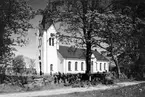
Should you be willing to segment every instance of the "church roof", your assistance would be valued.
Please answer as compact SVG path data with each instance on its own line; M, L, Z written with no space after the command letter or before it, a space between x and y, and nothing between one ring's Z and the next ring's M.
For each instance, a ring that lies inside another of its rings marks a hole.
M85 56L84 51L85 50L76 48L64 46L59 46L59 48L58 52L65 58L72 58L85 59Z
M97 51L93 51L93 53L97 60L102 61L109 61L109 60Z
M72 47L63 46L59 46L59 48L58 52L65 58L74 58L81 59L85 59L85 49L81 49ZM93 53L97 60L102 61L109 61L109 60L97 51L93 51L92 53Z

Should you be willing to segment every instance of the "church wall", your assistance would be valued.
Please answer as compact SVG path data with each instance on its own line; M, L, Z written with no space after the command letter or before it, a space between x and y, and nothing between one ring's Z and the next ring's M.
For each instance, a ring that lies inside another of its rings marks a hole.
M96 59L95 56L92 54L92 56L91 57L92 59L91 60L93 62L93 66L92 66L92 73L97 73L97 72L105 72L105 71L109 71L109 62L108 61L100 61ZM101 64L101 67L100 64ZM105 65L104 64L105 64ZM105 67L104 66L105 66Z
M44 59L45 57L44 57L44 44L45 44L45 40L44 39L47 39L45 38L46 35L45 36L43 35L43 36L39 36L39 33L40 33L38 29L37 33L36 33L37 35L36 35L36 47L37 47L37 51L36 51L36 71L37 71L37 74L40 74L40 64L41 64L41 70L44 73ZM40 39L42 40L40 41ZM46 33L45 33L46 34Z
M64 73L64 59L58 51L57 54L58 55L57 58L57 66L58 72Z
M47 51L46 46L47 34L46 36L47 32L45 31L44 30L43 35L42 44L43 42L42 49L42 60L41 58L42 62L41 65L42 63L42 71L45 75L46 72L46 68L45 70L46 66L47 63L46 62L47 58L46 53Z
M77 59L66 59L65 62L65 73L73 73L71 74L80 73L85 73L86 67L86 65L85 60L79 59L81 60ZM71 62L71 70L69 72L68 67L68 62ZM77 62L77 70L75 70L75 62ZM83 62L83 70L81 70L81 62Z
M86 69L86 64L85 60L73 59L65 59L65 66L64 64L65 68L65 73L71 73L73 74L78 73L85 73ZM109 62L105 61L96 61L96 59L94 59L90 61L93 61L93 64L91 69L91 73L92 73L102 72L109 71ZM71 62L71 71L68 70L68 65L69 63L67 62ZM78 62L78 69L76 72L75 67L75 62ZM84 62L84 69L82 72L81 67L81 62ZM104 69L104 62L106 64ZM101 64L101 69L100 66L100 62Z
M47 62L46 66L47 64L46 72L48 73L52 72L49 70L51 69L50 66L52 63L53 67L52 73L58 72L57 71L57 62L58 60L57 53L54 49L53 51L53 48L49 47L47 49Z
M40 73L40 67L39 62L41 62L42 68L42 72L45 74L49 74L58 72L65 73L74 73L72 74L79 73L85 73L86 69L86 64L85 59L80 59L68 58L66 59L61 56L62 55L58 53L57 49L59 49L59 43L58 45L57 40L56 38L52 36L52 34L56 34L56 31L53 25L52 24L48 30L43 32L42 41L42 46L40 47L38 47L38 52L37 57L38 61L36 62L38 62L37 69L38 73ZM108 62L102 61L97 61L94 55L90 56L92 57L93 64L91 68L92 72L93 73L97 72L101 72L105 71L105 70L109 71L109 62L107 61ZM49 44L49 38L54 38L54 44L53 46ZM71 62L71 70L68 70L68 62ZM38 58L40 54L39 55L39 50L41 50L41 60L38 59ZM77 62L77 70L75 70L75 62ZM81 70L81 64L83 61L83 70ZM104 70L104 63L106 63L106 69ZM101 69L103 70L100 70L100 62L101 64ZM51 67L52 65L52 69L51 71Z
M96 59L93 53L91 56L91 73L95 73L96 71L95 67L96 65Z
M57 51L57 44L55 36L54 36L51 35L54 34L55 35L56 33L56 31L53 25L51 25L49 29L47 31L46 46L46 63L45 72L48 74L52 74L58 72L58 67L57 60L58 62ZM53 43L52 44L52 39L50 41L49 38L52 38L54 39L54 45L52 45ZM51 46L50 44L51 42Z
M94 70L95 72L105 72L105 71L109 71L109 62L106 61L97 61L97 63L94 65L94 69L96 69L96 70ZM98 64L96 65L96 64ZM102 64L100 65L100 64ZM104 64L105 64L105 65ZM105 66L105 67L104 67Z

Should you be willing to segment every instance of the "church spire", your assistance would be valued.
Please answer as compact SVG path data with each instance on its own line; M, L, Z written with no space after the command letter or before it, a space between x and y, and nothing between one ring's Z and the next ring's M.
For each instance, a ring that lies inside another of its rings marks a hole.
M42 29L45 30L49 28L53 23L53 21L49 14L45 13L47 14L44 13L41 24L42 25Z

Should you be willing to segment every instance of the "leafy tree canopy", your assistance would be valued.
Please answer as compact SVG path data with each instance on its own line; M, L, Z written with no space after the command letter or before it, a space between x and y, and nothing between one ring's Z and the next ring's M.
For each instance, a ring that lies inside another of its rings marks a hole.
M13 50L15 50L15 49L11 47L14 45L21 45L25 43L25 38L23 38L27 35L26 31L27 32L29 28L32 28L32 26L29 22L29 20L33 18L34 14L34 12L31 7L27 4L26 0L1 0L0 3L0 61L1 59L0 63L3 64L4 64L2 60L6 59L5 58L5 55L9 55L6 57L10 57L10 54L11 56ZM14 36L16 37L11 37Z
M19 55L15 57L13 61L13 70L17 73L22 73L23 69L24 70L26 63L24 61L24 56L23 55Z

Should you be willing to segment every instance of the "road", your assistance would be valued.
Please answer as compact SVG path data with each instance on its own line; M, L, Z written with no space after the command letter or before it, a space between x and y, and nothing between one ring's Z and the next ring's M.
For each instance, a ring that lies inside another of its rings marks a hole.
M101 90L112 89L126 86L139 84L141 83L145 83L145 81L136 81L134 82L127 82L117 83L113 85L106 85L108 86L104 85L98 85L94 87L90 87L78 88L64 88L60 89L48 90L38 91L28 92L14 93L0 94L0 97L31 97L44 96L55 95L64 94L78 92L92 91L97 90Z

